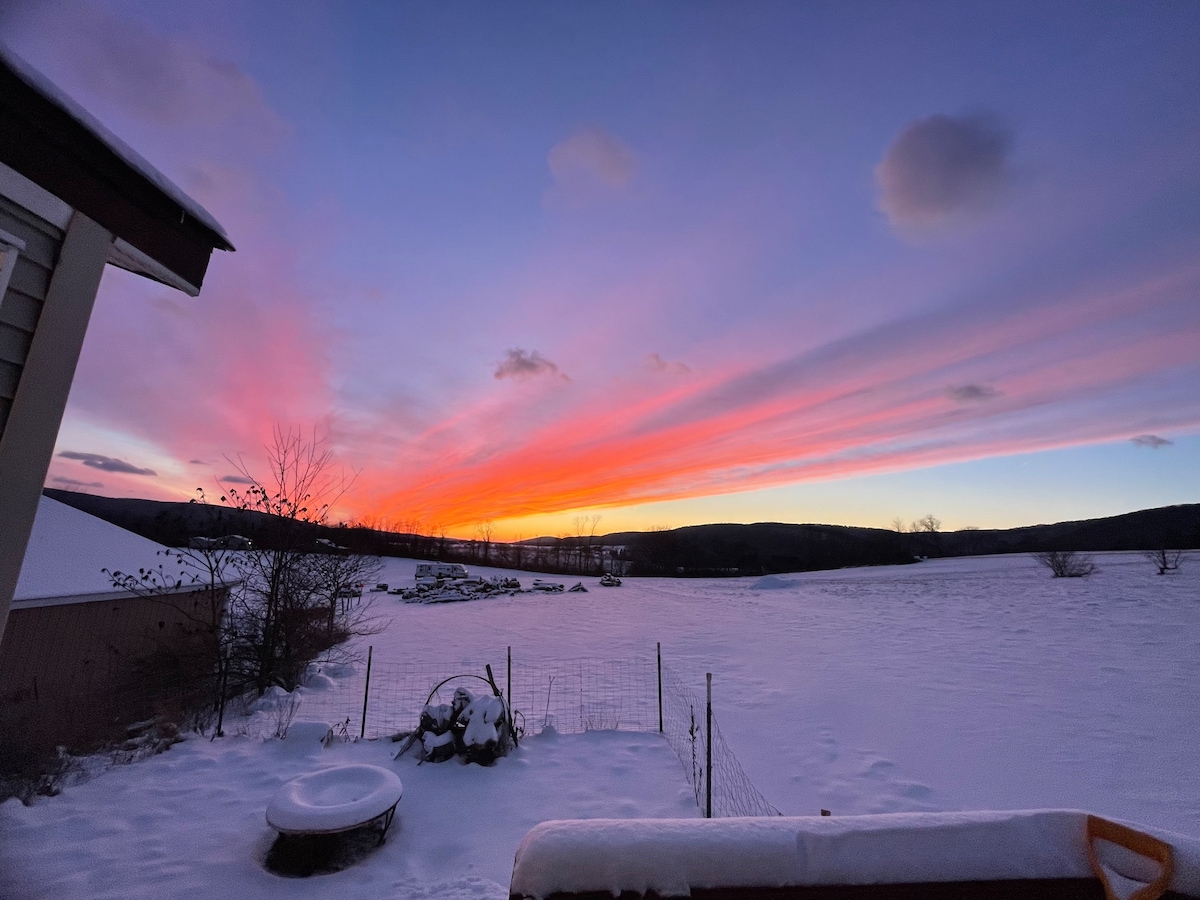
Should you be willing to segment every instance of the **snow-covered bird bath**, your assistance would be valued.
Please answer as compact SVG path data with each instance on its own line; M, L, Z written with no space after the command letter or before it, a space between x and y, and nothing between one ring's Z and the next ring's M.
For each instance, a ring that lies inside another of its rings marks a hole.
M267 807L266 820L271 827L282 834L329 834L358 828L383 819L381 841L391 823L392 816L402 796L403 786L399 777L388 769L373 765L353 764L330 767L296 777L282 787Z

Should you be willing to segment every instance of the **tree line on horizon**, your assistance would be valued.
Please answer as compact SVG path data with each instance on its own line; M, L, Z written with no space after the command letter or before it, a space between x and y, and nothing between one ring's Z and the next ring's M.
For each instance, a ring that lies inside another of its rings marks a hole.
M888 528L776 523L699 525L649 531L596 534L599 516L576 517L574 534L513 542L494 541L489 523L481 524L472 540L453 539L439 529L422 530L414 523L402 523L400 531L379 523L305 524L304 537L318 552L332 544L356 554L409 557L569 575L597 575L610 570L617 574L712 577L907 563L924 558L1061 551L1200 549L1200 504L1185 504L1097 519L1003 529L968 528L942 532L940 521L932 513L910 523L896 518ZM294 541L294 523L282 523L259 511L227 507L116 498L49 489L47 495L168 546L185 547L192 538L235 534L251 536L263 546L271 546L284 532Z

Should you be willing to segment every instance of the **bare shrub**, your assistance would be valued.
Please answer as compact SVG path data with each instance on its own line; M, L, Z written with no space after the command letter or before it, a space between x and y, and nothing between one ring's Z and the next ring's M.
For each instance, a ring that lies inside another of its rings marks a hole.
M1177 549L1164 549L1144 551L1143 556L1156 566L1159 575L1163 575L1169 572L1178 570L1185 556L1184 551Z
M287 694L277 698L269 710L272 722L274 726L273 736L280 739L286 738L288 730L301 704L301 698L295 694Z
M1075 578L1089 576L1097 570L1097 566L1091 556L1073 551L1048 551L1033 554L1034 559L1048 567L1056 578L1065 577Z

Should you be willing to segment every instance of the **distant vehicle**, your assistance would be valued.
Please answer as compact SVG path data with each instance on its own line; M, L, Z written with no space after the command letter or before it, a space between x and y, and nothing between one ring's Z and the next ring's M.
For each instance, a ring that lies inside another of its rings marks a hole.
M468 571L463 565L450 563L420 563L416 569L415 578L417 585L437 585L449 581L466 580L469 576Z

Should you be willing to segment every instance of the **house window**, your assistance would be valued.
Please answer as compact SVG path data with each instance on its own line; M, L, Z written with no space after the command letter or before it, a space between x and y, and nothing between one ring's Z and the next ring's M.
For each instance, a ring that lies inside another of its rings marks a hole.
M24 242L0 229L0 306L2 306L5 293L19 252L24 249Z

